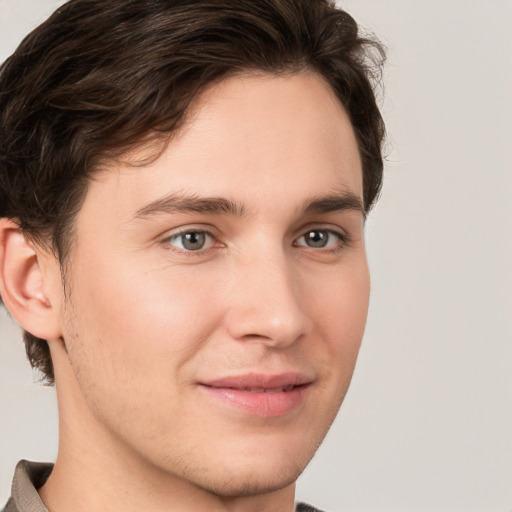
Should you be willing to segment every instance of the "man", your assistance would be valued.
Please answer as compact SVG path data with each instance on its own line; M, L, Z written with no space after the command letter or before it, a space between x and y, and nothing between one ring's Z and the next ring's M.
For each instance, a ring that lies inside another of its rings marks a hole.
M8 512L107 510L294 511L294 484L328 431L348 388L365 325L370 288L363 236L364 220L381 187L383 126L370 81L383 54L379 44L360 37L354 20L327 0L108 0L71 0L35 30L6 62L0 72L0 292L5 306L24 329L28 358L57 389L60 430L59 453L54 466L21 462L16 469Z

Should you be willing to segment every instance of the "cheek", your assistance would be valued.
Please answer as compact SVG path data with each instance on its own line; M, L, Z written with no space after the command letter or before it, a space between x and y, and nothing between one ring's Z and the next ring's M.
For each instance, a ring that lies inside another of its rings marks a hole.
M315 294L310 304L319 338L323 340L325 347L324 353L326 366L332 370L334 379L338 378L343 386L348 386L355 364L364 332L368 310L370 285L368 269L365 259L361 258L359 263L344 270L342 269L332 275L325 282L325 286L317 289L324 291Z
M76 276L71 297L73 311L79 313L72 316L73 329L70 333L70 355L79 350L78 356L98 378L111 380L130 385L136 381L147 382L160 378L168 379L170 374L179 375L179 368L193 357L218 323L219 313L214 306L219 302L214 300L215 285L198 272L192 274L175 269L171 272L164 269L146 269L142 272L133 271L138 266L131 264L127 269L120 265L104 268L83 266Z

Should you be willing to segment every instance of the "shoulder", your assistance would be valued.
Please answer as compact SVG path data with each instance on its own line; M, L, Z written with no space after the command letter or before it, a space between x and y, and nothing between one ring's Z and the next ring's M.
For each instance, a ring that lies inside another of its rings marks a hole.
M53 468L52 464L32 462L22 460L17 464L12 484L12 495L2 512L48 512L40 498L37 491L45 482Z
M2 510L2 512L19 512L12 498L10 498L5 506Z
M296 507L296 512L322 512L322 511L311 506L307 504L303 503L298 503Z

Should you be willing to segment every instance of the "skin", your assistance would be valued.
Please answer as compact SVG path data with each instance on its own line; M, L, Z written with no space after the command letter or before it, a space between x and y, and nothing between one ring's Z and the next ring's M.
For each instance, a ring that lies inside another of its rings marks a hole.
M197 100L188 122L173 138L160 158L140 168L129 164L146 157L141 150L105 167L92 181L76 221L75 240L69 257L65 296L56 258L36 248L27 291L46 313L36 326L20 312L20 323L48 336L55 368L60 417L60 444L55 470L39 493L51 512L70 510L134 510L293 511L294 483L325 436L348 389L364 329L369 298L369 280L363 235L364 213L355 206L303 213L307 204L321 197L349 196L362 202L362 170L356 142L348 116L326 83L313 72L285 76L254 74L229 78L209 88ZM277 374L297 371L311 380L301 404L290 412L274 417L255 416L227 405L204 392L198 382L246 373ZM237 204L238 212L159 211L155 202L176 195L222 198ZM202 249L186 250L182 232L194 236L208 230ZM310 243L320 236L327 240L324 248Z

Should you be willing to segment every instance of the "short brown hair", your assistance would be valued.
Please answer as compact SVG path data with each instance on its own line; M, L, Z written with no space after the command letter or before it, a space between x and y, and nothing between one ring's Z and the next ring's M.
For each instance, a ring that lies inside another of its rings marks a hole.
M362 161L365 210L370 210L381 188L383 163L381 150L384 136L384 125L375 99L374 86L384 58L383 48L376 40L362 35L352 17L329 0L70 0L30 34L0 68L0 216L14 219L27 236L52 250L63 265L72 237L73 220L86 194L88 181L102 160L116 157L136 145L153 137L163 138L178 129L192 100L205 86L232 74L255 70L281 74L307 69L316 71L326 79L347 111L357 139ZM25 332L24 339L29 360L51 384L55 378L47 342Z

